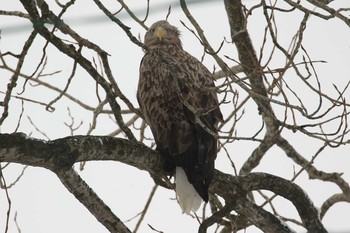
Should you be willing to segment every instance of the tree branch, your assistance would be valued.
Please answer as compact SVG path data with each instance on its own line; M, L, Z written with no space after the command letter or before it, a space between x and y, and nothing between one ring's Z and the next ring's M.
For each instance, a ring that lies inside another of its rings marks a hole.
M16 68L13 73L10 83L7 85L7 89L5 97L3 102L0 102L0 106L3 106L4 109L2 114L0 118L0 125L2 125L2 124L7 117L9 108L9 103L11 96L12 91L15 87L17 85L17 81L22 67L28 51L32 44L37 34L37 32L36 31L32 31L32 32L27 40L24 45L21 53L19 56L18 62Z
M117 216L115 216L111 210L97 195L85 182L76 172L73 168L66 170L59 170L56 174L65 187L91 212L101 224L105 226L111 233L132 233L123 223Z
M98 54L103 57L106 55L106 52L99 48L100 47L85 39L81 37L76 33L72 30L61 20L57 17L49 10L47 5L44 1L40 1L39 5L42 10L43 17L39 17L39 13L36 7L36 1L29 1L21 0L21 2L25 8L31 16L31 21L35 30L44 38L53 45L60 51L76 61L80 66L86 70L90 75L105 91L108 98L109 103L112 110L115 118L119 126L127 136L131 140L137 141L136 140L130 129L126 127L121 114L121 109L119 105L116 100L117 95L112 89L110 85L98 72L92 65L90 61L85 58L79 51L77 51L73 45L64 43L61 39L56 36L46 28L44 24L45 20L49 19L54 22L56 27L64 33L69 35L73 38L80 44L92 49Z
M86 188L87 185L74 173L71 168L74 163L83 161L102 160L109 160L118 161L148 172L154 177L162 179L165 175L163 168L163 159L159 154L142 144L124 139L102 136L75 136L63 138L51 141L46 141L30 138L20 132L15 134L0 134L0 162L11 162L46 168L54 172L59 176L61 180L73 194L83 198L79 200L95 215L97 210L90 208L91 189ZM326 232L319 218L317 210L304 192L295 184L291 182L275 176L262 173L252 173L242 177L235 177L216 170L214 175L214 179L210 188L210 192L215 193L222 197L228 203L232 203L232 209L252 223L266 232L292 232L289 228L276 217L262 208L257 206L247 199L246 194L254 190L261 189L269 190L290 200L296 207L307 229L311 232ZM108 213L108 217L104 217L100 220L109 230L110 218L116 223L120 220L114 218L112 213ZM101 201L99 209L108 210ZM76 182L82 184L78 186L71 186ZM94 197L94 201L98 203L99 199ZM320 231L312 231L316 229Z
M244 71L249 79L251 87L253 92L263 97L267 97L267 91L264 85L262 77L263 73L249 35L246 26L246 19L243 12L242 8L242 4L240 0L232 0L234 1L225 0L224 2L231 30L231 36L232 40L235 44L238 52L239 59L244 70ZM279 125L268 99L253 95L252 97L255 101L258 106L260 112L261 112L267 127L267 131L276 131Z
M312 232L323 233L327 232L320 220L319 213L306 193L298 186L292 182L279 177L268 174L262 173L250 173L249 175L238 178L242 181L243 189L251 191L255 190L259 190L263 189L268 190L291 201L297 210L303 223L305 228L311 233Z

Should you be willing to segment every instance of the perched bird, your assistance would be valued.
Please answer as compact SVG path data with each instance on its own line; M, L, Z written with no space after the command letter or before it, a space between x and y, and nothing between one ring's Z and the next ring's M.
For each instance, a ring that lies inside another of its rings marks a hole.
M217 140L215 136L218 124L223 118L219 108L219 104L215 88L213 75L201 62L183 50L178 29L165 21L158 21L151 26L145 35L144 43L148 49L143 58L140 65L140 74L137 95L138 102L146 120L151 129L157 146L157 150L165 159L165 169L169 172L175 172L176 192L178 201L184 213L189 213L198 209L202 201L208 202L208 188L213 178L214 168L214 163L217 153Z

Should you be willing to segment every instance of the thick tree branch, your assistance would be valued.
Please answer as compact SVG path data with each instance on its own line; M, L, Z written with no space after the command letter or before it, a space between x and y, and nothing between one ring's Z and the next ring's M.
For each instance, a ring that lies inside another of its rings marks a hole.
M0 162L11 162L46 168L56 173L67 187L74 195L83 192L85 197L83 199L79 199L92 213L96 213L94 209L89 209L89 204L84 203L90 200L91 190L86 188L84 183L76 175L71 169L72 165L77 162L83 161L102 160L109 160L118 161L148 172L155 177L161 178L165 176L163 169L163 159L159 154L142 144L124 139L99 136L76 136L68 137L51 141L46 141L30 138L23 134L19 133L15 134L0 134ZM321 223L316 209L307 196L298 186L291 182L271 175L260 173L252 173L242 177L235 177L231 175L225 174L219 171L215 171L214 179L210 188L210 192L215 193L224 198L227 203L232 203L232 209L258 227L267 232L291 232L291 230L276 217L270 213L252 203L247 199L246 194L254 190L261 189L269 190L290 200L297 209L307 229L311 232L326 232ZM112 218L112 213L108 213L111 215L100 220L108 229L110 221L107 220ZM81 187L71 186L72 179L81 184ZM102 202L100 207L108 212ZM120 220L113 218L116 223ZM96 202L100 201L94 197ZM316 229L320 231L312 231Z
M303 190L298 186L293 183L282 178L267 174L259 173L252 173L246 176L238 178L242 180L242 185L245 190L260 190L265 189L273 192L291 201L296 208L306 229L308 229L308 232L315 232L322 233L327 232L323 226L319 218L319 214L318 210L314 207L311 200Z
M246 174L255 168L269 149L275 144L275 140L280 132L279 127L279 122L276 117L273 110L268 97L267 90L262 79L264 74L251 41L249 33L248 35L246 18L244 14L242 4L240 0L232 0L234 1L224 0L225 6L231 31L231 36L232 40L236 46L238 52L238 56L245 73L249 80L251 87L251 96L257 105L259 111L266 126L266 132L263 140L244 164L239 174Z
M125 139L102 136L75 136L58 139L51 141L46 141L30 138L20 132L15 134L0 134L0 148L1 152L0 157L0 162L12 162L45 168L55 172L64 169L69 170L74 163L83 161L102 160L106 161L111 160L118 161L138 168L142 170L146 170L153 174L162 174L162 160L160 156L152 150L140 143L130 141Z
M240 0L232 0L234 1L225 0L224 2L231 30L231 36L232 40L235 44L238 52L239 59L244 70L244 71L249 79L251 87L253 92L261 96L267 97L267 91L264 85L263 80L263 73L246 27L246 19L243 12L242 4ZM267 131L276 131L278 128L278 123L271 106L269 102L266 98L259 98L259 96L252 96L258 106L260 112L261 112L267 127Z

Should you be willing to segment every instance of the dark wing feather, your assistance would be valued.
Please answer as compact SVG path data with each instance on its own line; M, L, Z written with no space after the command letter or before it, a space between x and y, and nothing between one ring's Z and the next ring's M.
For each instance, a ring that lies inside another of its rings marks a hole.
M200 118L207 127L214 132L216 132L217 123L222 120L222 115L219 109L219 105L216 93L214 87L213 76L205 66L201 64L198 60L183 50L177 47L169 46L160 46L151 53L145 54L140 66L140 76L137 97L147 123L149 124L156 141L157 149L167 158L167 168L171 169L177 166L183 167L189 180L193 185L204 201L208 201L208 187L212 179L214 168L214 162L216 155L217 142L215 138L195 122L195 116L193 112L185 107L178 96L180 95L193 107L201 112L206 112Z

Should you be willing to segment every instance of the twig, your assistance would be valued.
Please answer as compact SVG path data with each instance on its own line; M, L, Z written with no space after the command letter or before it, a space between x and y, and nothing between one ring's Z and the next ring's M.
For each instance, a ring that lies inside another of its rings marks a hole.
M133 229L133 233L136 233L138 230L147 212L151 202L158 187L158 186L159 185L155 184L152 189L148 199L143 210L139 219L136 225L134 231Z
M27 53L33 42L37 34L37 32L36 31L32 31L32 32L22 48L22 51L18 60L16 69L15 70L12 75L10 83L8 84L6 94L3 102L2 103L3 108L3 112L0 118L0 125L2 125L2 124L7 117L8 115L9 106L9 102L11 97L11 94L13 90L16 85L19 75L21 69Z
M5 226L4 233L7 233L9 228L9 222L11 210L12 204L11 200L9 195L7 186L6 181L4 177L1 165L0 163L0 183L2 187L5 191L7 201L8 205L8 208L6 214L6 222Z

